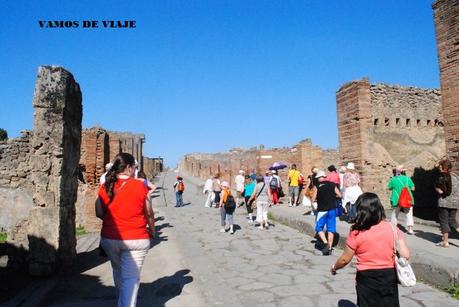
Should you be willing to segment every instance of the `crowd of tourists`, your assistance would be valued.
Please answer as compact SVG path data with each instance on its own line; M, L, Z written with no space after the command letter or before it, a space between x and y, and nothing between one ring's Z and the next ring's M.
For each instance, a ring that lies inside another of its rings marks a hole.
M399 306L398 284L401 280L401 275L397 273L399 258L407 263L410 256L410 251L398 226L398 217L401 212L406 215L406 233L410 235L414 234L414 224L413 213L415 186L412 179L406 174L406 170L401 164L393 169L393 176L388 180L387 189L390 194L391 218L387 221L384 207L376 194L362 191L360 177L353 162L350 162L338 169L334 165L330 165L326 172L315 167L311 168L311 173L305 177L293 163L287 173L289 207L304 205L310 210L306 212L315 216L315 229L318 240L315 247L321 250L323 255L330 255L333 251L333 244L337 218L349 222L351 226L344 250L330 270L333 276L356 256L356 289L358 306ZM236 194L236 198L232 197L229 182L220 180L218 175L207 180L203 192L207 195L205 206L219 208L221 219L221 232L227 232L227 223L229 232L233 235L233 213L237 203L238 207L246 206L248 222L254 224L253 214L256 209L256 221L260 229L268 229L268 211L270 207L281 204L281 198L285 196L278 172L274 169L265 173L265 176L253 174L245 175L244 171L240 170L234 181ZM449 234L452 230L459 231L456 215L459 205L459 177L451 172L452 166L449 160L443 159L437 165L438 175L433 185L438 198L438 215L443 240L435 245L442 247L449 247ZM408 274L406 278L412 278L415 283L414 275Z
M358 306L398 306L398 284L400 277L396 272L397 257L409 259L410 251L398 226L398 217L401 212L406 215L407 234L414 234L413 212L415 185L402 165L397 166L387 184L392 208L391 219L387 222L384 208L377 194L362 191L360 177L354 164L350 162L338 169L331 164L326 171L313 167L310 174L304 176L293 163L287 173L287 195L285 195L278 169L269 170L263 175L253 171L248 175L242 169L234 179L235 196L228 181L221 181L218 174L206 181L203 191L206 195L205 207L219 209L222 233L234 234L234 213L237 207L245 207L248 223L256 226L260 229L269 229L268 214L270 206L281 206L283 197L289 197L286 206L291 207L302 205L308 208L306 214L315 215L315 229L318 240L316 248L320 249L323 255L330 255L333 251L333 244L337 217L352 224L344 250L329 272L334 275L356 257L356 285ZM142 265L150 247L150 238L155 236L154 213L150 203L151 194L156 188L139 169L131 154L121 153L106 168L106 172L101 178L95 214L103 220L100 247L101 253L109 257L112 266L114 282L118 292L118 304L124 306L135 305L137 296ZM459 231L456 215L459 204L459 177L451 172L452 166L449 160L440 160L437 166L438 174L433 187L438 197L438 210L442 240L436 246L449 247L449 234L453 229ZM177 176L173 186L176 198L176 207L182 207L185 185L182 177Z

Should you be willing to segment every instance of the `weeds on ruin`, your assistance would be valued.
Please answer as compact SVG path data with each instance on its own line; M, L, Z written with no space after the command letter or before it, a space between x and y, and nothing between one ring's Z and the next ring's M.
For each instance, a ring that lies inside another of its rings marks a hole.
M6 243L7 235L5 232L0 232L0 244Z
M85 234L87 233L84 227L85 226L81 226L81 225L77 227L76 230L76 236L80 236Z

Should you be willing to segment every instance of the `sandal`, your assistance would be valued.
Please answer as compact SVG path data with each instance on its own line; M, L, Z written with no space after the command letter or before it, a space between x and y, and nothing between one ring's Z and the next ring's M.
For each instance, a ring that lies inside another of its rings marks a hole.
M435 246L447 248L449 247L449 243L446 243L442 241L435 244L437 245Z

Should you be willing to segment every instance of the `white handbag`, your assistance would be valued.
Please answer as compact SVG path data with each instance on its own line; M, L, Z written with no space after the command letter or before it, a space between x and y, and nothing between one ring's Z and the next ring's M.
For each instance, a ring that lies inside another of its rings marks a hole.
M394 250L395 264L399 283L403 286L407 287L411 287L416 285L416 278L411 266L406 258L400 256L398 252L399 247L399 243L397 235L393 224L391 223L392 230L394 238Z

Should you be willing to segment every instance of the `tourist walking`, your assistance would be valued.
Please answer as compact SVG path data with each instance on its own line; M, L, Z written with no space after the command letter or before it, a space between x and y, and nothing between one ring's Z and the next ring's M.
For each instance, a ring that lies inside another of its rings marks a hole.
M135 161L133 156L127 153L121 153L115 157L113 165L106 175L106 180L99 190L96 208L97 216L103 219L100 245L109 258L112 266L114 283L118 293L118 306L135 306L140 282L140 274L144 260L150 247L150 236L154 236L154 215L147 196L149 190L141 181L134 179L135 171Z
M215 197L212 187L213 182L212 178L208 178L205 183L203 189L203 194L207 195L206 196L205 207L212 207L212 203Z
M234 180L236 187L236 191L237 195L236 198L236 202L238 206L242 206L243 204L243 198L244 196L242 195L244 190L244 183L245 179L244 176L244 172L243 170L239 170L239 174L235 176L235 180Z
M217 208L219 207L220 201L221 186L220 185L219 174L216 174L213 179L212 184L212 190L214 194L214 207Z
M262 175L258 175L256 178L257 183L254 190L250 200L256 201L257 215L256 221L260 224L258 229L269 229L268 220L268 209L270 205L270 201L271 197L269 186L264 183L264 179Z
M350 263L354 255L357 257L356 269L357 267L356 280L357 306L362 307L399 307L398 282L397 274L395 269L394 248L394 237L397 236L399 245L398 252L400 256L408 259L411 254L403 238L402 234L398 228L392 227L390 223L385 221L385 216L384 209L377 195L373 193L364 193L357 199L357 213L355 222L351 227L344 250L342 254L330 270L333 275L340 269Z
M227 222L229 226L229 230L230 234L234 234L233 223L233 215L234 209L232 210L228 210L225 208L225 204L226 204L231 194L229 182L223 181L221 184L221 189L219 208L220 206L221 225L222 227L220 231L221 232L223 233L227 231L226 226L226 222Z
M355 204L357 199L363 192L359 185L360 183L360 176L356 171L355 166L353 162L349 162L346 167L346 172L343 176L343 182L344 192L342 204L345 206L347 213L347 218L348 222L352 222L355 217L356 213L356 206Z
M413 234L413 228L414 224L413 213L414 198L412 193L415 189L414 184L410 177L406 176L405 171L406 171L402 165L396 166L396 176L392 177L388 184L388 190L391 191L390 200L392 208L391 222L395 225L399 224L398 223L398 217L401 210L403 209L406 214L406 224L408 234ZM411 198L411 206L409 209L405 208L401 208L399 205L399 200L402 190L406 187L408 191Z
M177 181L173 185L176 197L176 203L175 207L182 207L183 205L183 195L185 188L184 181L183 183L183 178L179 176L176 177Z
M309 211L306 211L304 215L311 214L309 215L314 215L315 212L317 208L317 203L314 201L316 198L317 189L314 184L312 179L312 175L309 175L306 180L305 182L305 186L303 194L304 194L303 201L303 206L307 207Z
M326 175L324 171L318 171L316 176L319 181L319 185L317 189L316 199L317 201L317 210L315 230L323 244L321 247L323 255L330 255L333 249L332 246L333 244L334 232L336 232L336 198L341 196L339 189L335 184L326 180ZM328 234L328 239L325 235L324 228L326 227Z
M304 189L305 179L304 175L300 172L298 179L298 196L296 202L297 207L298 205L302 204L304 195Z
M278 194L280 187L280 179L278 175L277 174L276 170L272 170L271 173L271 175L268 181L268 183L271 194L272 203L275 205L277 204L279 207L279 194Z
M288 174L289 203L289 207L295 206L296 205L296 201L298 197L299 193L299 185L298 181L300 174L300 173L296 168L296 164L292 164Z
M253 207L254 199L251 199L251 197L255 188L256 184L251 178L248 174L245 177L244 189L244 193L245 203L248 215L248 220L251 225L253 222Z
M143 171L139 171L137 175L137 179L144 183L144 184L147 188L149 190L148 195L149 198L151 198L156 189L156 187L152 182L147 179L146 175Z
M453 228L457 232L459 232L459 226L456 219L457 210L459 209L459 177L455 174L451 172L452 164L449 160L441 160L439 163L439 167L440 173L435 183L435 187L438 197L438 214L442 236L442 241L437 243L436 245L442 247L449 247L449 234Z

